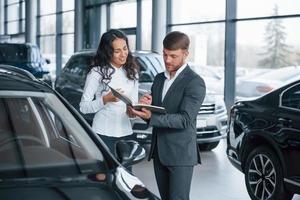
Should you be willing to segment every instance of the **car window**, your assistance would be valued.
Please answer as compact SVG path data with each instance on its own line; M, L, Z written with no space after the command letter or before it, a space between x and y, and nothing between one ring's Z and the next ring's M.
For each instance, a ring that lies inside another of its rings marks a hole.
M152 82L154 80L154 76L155 76L149 69L150 66L148 65L151 65L147 60L143 59L140 57L136 57L136 60L139 67L140 72L139 77L139 82Z
M140 68L140 77L139 82L153 82L155 76L159 73L163 71L164 69L162 62L158 57L154 56L136 56L136 61Z
M28 48L24 45L18 45L4 44L0 44L0 63L11 62L15 62L17 61L21 63L22 62L28 62Z
M284 92L283 93L281 99L282 97L281 103L282 101L282 106L294 109L300 110L300 84L297 85L290 88Z
M16 98L8 97L0 97L0 178L31 176L57 176L77 174L80 173L106 171L107 167L102 154L95 144L76 120L52 93L42 97L20 97Z
M88 67L90 66L92 59L92 57L90 56L79 56L71 58L69 63L67 63L66 67L65 72L79 76L86 75L87 73Z

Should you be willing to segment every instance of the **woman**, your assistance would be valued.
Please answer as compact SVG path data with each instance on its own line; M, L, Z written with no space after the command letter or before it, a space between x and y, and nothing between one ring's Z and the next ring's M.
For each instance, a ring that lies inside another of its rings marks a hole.
M93 130L98 133L114 155L116 155L115 144L118 140L123 139L127 140L131 138L133 133L129 117L135 117L127 108L125 104L113 95L108 86L113 88L119 90L127 96L131 97L134 103L138 100L138 69L133 57L129 49L127 36L122 32L118 30L112 29L102 35L101 40L92 64L89 69L85 84L83 93L80 104L80 111L85 114L88 113L95 113L92 126Z

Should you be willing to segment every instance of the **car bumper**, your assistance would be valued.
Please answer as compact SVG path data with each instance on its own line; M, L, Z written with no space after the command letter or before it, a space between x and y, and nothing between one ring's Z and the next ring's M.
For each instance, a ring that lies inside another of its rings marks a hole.
M206 115L202 115L197 117L197 143L201 144L202 143L207 143L216 142L224 138L226 138L227 120L227 115L217 116L218 115L208 114ZM151 143L152 133L152 127L148 127L148 126L143 120L139 119L135 119L133 122L133 129L135 140L142 144L149 144Z

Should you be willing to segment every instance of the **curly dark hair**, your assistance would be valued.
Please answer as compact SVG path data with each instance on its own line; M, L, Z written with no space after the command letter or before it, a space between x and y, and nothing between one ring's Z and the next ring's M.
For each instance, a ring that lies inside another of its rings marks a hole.
M112 76L112 75L115 71L116 70L112 67L111 62L113 56L114 50L112 44L114 40L118 38L126 41L126 43L128 50L128 56L126 62L122 68L126 71L126 75L129 80L136 80L138 79L137 74L138 76L138 66L129 48L127 36L122 31L115 29L110 29L110 30L104 33L101 38L96 54L93 59L91 66L90 66L88 71L90 72L94 67L102 77L101 81L105 86L110 83ZM104 90L108 90L106 86Z

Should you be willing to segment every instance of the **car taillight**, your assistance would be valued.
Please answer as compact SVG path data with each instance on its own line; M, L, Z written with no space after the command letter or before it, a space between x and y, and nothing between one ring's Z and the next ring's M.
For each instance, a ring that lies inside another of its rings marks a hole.
M258 86L257 85L256 90L261 93L266 93L271 91L275 88L274 87L268 86Z

